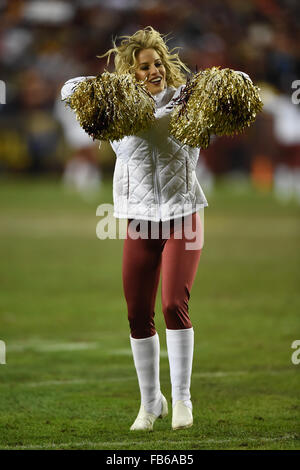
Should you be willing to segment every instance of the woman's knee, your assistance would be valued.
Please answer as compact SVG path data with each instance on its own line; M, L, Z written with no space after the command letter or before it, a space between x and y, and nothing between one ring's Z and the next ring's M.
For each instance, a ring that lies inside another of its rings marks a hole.
M165 322L168 329L182 329L191 328L192 326L189 316L188 306L187 302L174 299L171 299L163 304L163 313L165 318Z
M145 338L152 336L156 333L154 322L154 316L153 312L146 312L139 304L139 308L133 309L134 308L128 309L128 319L130 328L131 336L136 339Z
M154 327L154 322L149 322L145 323L136 321L132 320L134 321L129 321L131 337L137 339L147 338L154 335L156 332L155 325Z

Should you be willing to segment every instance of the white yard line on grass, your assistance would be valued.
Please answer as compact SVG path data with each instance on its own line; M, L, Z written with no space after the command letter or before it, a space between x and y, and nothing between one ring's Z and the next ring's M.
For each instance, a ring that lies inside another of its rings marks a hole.
M34 382L22 382L14 383L4 382L0 383L0 387L3 386L18 386L31 387L62 386L68 385L95 384L101 385L101 383L114 382L124 382L132 380L137 380L137 376L134 375L130 376L126 376L104 377L97 379L77 379L63 380L53 380ZM242 371L227 371L205 372L197 372L193 373L193 378L214 378L231 377L245 375L257 374L258 373L275 375L280 374L287 372L291 372L291 369L275 371L277 370ZM130 366L130 370L132 369Z
M95 349L101 350L101 356L132 356L132 352L130 348L104 350L103 345L99 342L63 342L59 343L35 338L28 340L7 344L7 352L8 358L7 363L9 363L9 352L23 352L27 350L44 353L71 351L81 351ZM3 386L16 385L28 387L62 386L67 385L76 385L94 383L100 384L110 382L119 382L131 380L136 380L136 375L124 377L119 375L114 377L107 377L96 379L86 379L76 378L68 380L51 380L35 382L0 383L0 387ZM270 375L280 374L291 371L289 368L280 370L253 370L231 371L219 371L193 372L193 379L202 378L218 378L240 376L260 373ZM161 349L161 357L168 358L167 350ZM126 367L127 370L133 370L133 367ZM126 368L122 365L122 372Z
M129 376L131 377L117 377L103 378L99 378L99 380L94 379L94 380L77 379L71 380L67 380L59 381L53 380L37 382L19 383L19 385L29 387L39 387L48 386L55 385L53 386L60 385L58 386L65 385L72 385L89 384L96 383L100 384L103 382L117 382L131 380L137 380L137 378L133 376Z
M60 343L48 341L32 340L33 341L28 341L11 343L7 343L6 347L7 353L12 352L17 353L27 351L42 352L40 353L48 352L79 351L94 349L98 349L101 350L101 354L107 355L120 356L125 356L132 357L132 352L130 348L116 349L109 349L105 350L100 342L60 342ZM167 351L162 349L160 352L162 357L167 357Z
M10 344L7 344L7 353L12 352L23 352L27 350L38 352L49 352L72 351L83 350L96 349L100 349L100 344L96 342L72 342L54 343L46 341L29 341L27 342L18 342Z
M97 442L89 441L72 442L64 443L55 443L51 442L40 445L30 444L32 445L10 446L0 446L0 449L36 449L59 448L89 447L108 448L115 449L116 446L129 446L132 450L132 446L136 445L149 446L149 440L143 441L124 440L119 442L113 441L101 441ZM277 437L259 437L255 438L249 437L225 439L184 439L185 446L190 443L194 445L198 443L200 446L212 444L223 444L243 442L271 442L289 440L287 439L295 440L296 436L293 434L289 434ZM162 444L166 444L174 445L182 443L182 440L175 441L157 440L153 440L154 445Z

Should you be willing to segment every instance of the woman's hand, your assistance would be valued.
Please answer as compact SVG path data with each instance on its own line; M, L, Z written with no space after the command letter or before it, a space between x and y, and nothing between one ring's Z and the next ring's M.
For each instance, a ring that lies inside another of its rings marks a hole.
M128 135L135 135L136 133L149 127L155 121L154 112L155 108L154 101L150 94L145 90L144 85L138 84L133 76L129 74L120 74L105 72L95 77L79 77L69 80L65 84L61 91L62 97L75 113L81 127L94 139L108 141L119 140Z
M170 133L183 143L195 147L208 148L211 134L220 135L232 135L241 132L255 121L257 113L261 111L263 105L259 94L259 90L245 72L237 71L227 68L212 67L196 74L188 81L172 114L170 126Z

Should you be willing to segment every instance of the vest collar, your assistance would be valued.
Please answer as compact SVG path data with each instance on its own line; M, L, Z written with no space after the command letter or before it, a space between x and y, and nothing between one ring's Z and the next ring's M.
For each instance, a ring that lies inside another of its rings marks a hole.
M156 108L159 108L164 106L169 103L175 91L176 90L170 87L167 87L159 93L155 95L152 95L154 99Z

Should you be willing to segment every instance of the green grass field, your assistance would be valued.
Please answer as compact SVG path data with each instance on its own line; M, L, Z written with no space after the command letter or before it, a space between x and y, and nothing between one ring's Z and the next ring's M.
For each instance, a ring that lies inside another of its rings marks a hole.
M168 449L300 449L300 366L291 362L291 343L300 337L299 265L300 207L293 203L281 205L269 194L254 192L249 186L220 183L209 199L209 207L205 212L205 243L190 303L190 313L195 331L195 350L191 393L194 407L194 426L188 430L171 431L171 415L156 422L154 433L131 433L129 428L136 416L139 406L139 393L130 347L125 301L123 297L121 273L122 240L99 240L96 236L96 208L98 204L112 202L111 183L105 181L96 200L85 201L75 194L65 193L59 181L46 180L18 181L2 179L0 193L1 218L0 233L0 339L6 343L6 364L0 365L0 449ZM157 304L156 322L161 344L161 389L170 402L170 381L159 289Z

